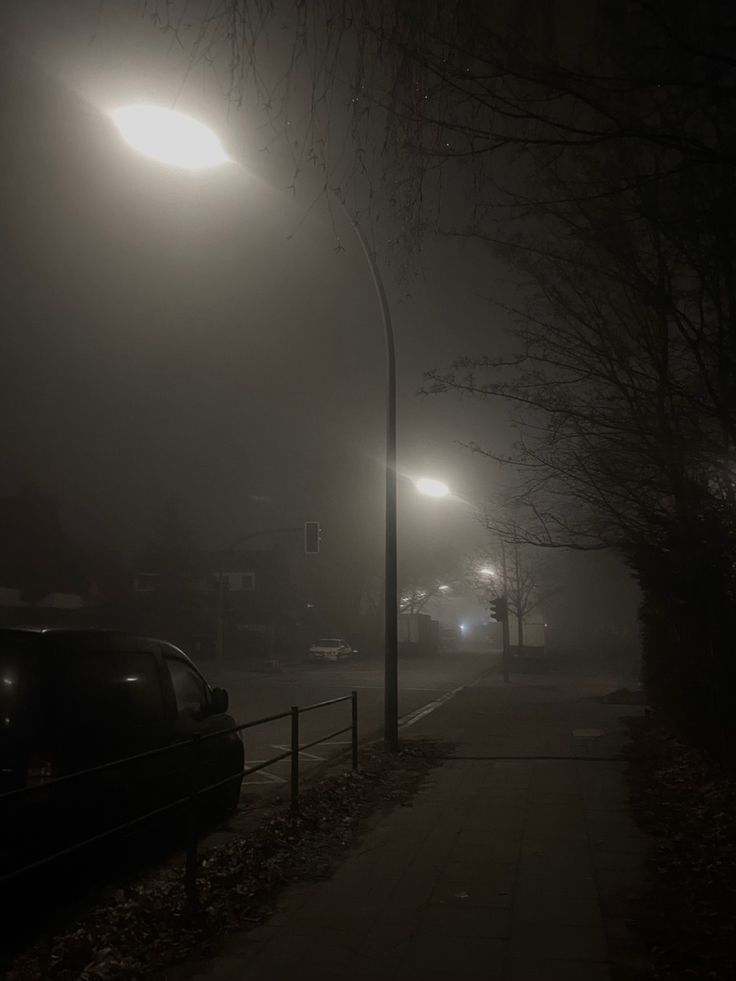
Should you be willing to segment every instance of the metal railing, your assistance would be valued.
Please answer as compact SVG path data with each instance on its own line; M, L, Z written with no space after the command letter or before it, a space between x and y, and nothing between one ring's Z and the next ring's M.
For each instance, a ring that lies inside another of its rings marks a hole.
M135 828L157 817L183 807L187 808L185 879L187 902L194 907L197 902L196 879L200 833L200 801L208 794L286 759L290 759L290 801L292 815L298 815L300 775L299 756L302 751L351 732L351 760L353 769L358 769L358 714L357 691L350 694L305 706L292 706L289 710L213 732L193 736L189 739L82 770L32 786L0 794L0 808L42 792L52 792L61 785L66 785L137 762L189 748L190 787L187 794L99 833L79 840L68 846L0 876L2 884L21 877L94 844L127 830ZM291 722L291 736L289 749L251 767L245 766L238 772L218 781L200 786L197 779L199 756L202 743L288 718ZM351 701L351 720L349 725L302 745L300 741L300 715L347 701Z

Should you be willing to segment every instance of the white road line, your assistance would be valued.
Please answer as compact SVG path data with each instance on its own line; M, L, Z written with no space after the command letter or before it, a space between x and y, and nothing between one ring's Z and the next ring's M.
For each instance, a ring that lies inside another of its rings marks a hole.
M446 693L441 697L413 712L403 717L399 721L399 726L403 728L411 726L434 711L455 696L467 686L462 685Z
M325 758L316 754L300 750L298 755L306 759L316 761L324 761ZM291 747L288 745L284 745L272 744L272 748L282 751L288 751Z
M372 690L379 691L383 691L383 685L379 684L375 684L371 685L350 685L351 690L362 691L368 691ZM320 685L320 690L329 689L345 690L346 685L344 684L331 683L333 684Z
M251 776L246 774L244 778L243 783L247 785L257 785L279 783L286 783L285 778L269 772L265 769L259 771ZM244 767L246 769L264 762L266 760L252 760L245 762ZM267 779L260 779L263 777Z

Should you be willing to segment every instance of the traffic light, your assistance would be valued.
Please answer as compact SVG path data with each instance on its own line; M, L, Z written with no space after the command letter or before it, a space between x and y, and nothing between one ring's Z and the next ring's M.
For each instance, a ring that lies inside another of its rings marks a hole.
M490 601L490 612L491 618L497 622L502 622L507 619L508 614L506 597L498 597Z
M308 521L304 523L304 548L306 554L318 554L320 550L321 534L320 522L316 521Z

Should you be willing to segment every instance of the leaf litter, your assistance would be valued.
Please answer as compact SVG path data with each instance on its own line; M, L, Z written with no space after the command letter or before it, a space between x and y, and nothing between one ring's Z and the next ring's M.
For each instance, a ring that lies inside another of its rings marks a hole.
M652 955L654 981L732 981L736 975L736 779L704 754L680 741L653 712L647 712L642 718L629 720L633 741L628 751L631 798L635 819L655 840L649 868L650 885L637 925L639 933Z
M40 942L16 958L7 975L8 981L136 981L190 956L207 956L227 931L257 926L273 912L276 895L289 883L327 878L343 852L356 841L362 822L374 812L409 803L429 769L439 763L447 748L420 741L404 745L399 753L389 756L373 745L362 749L359 770L340 772L310 784L301 791L298 816L291 814L288 801L277 796L253 813L250 827L201 854L197 874L197 907L188 908L181 866L161 868L122 888L46 941Z

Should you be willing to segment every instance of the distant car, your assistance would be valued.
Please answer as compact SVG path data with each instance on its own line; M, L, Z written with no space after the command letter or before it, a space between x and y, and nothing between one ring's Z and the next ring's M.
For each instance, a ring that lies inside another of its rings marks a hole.
M244 746L229 714L227 691L210 687L187 654L163 640L98 629L29 628L0 630L0 774L0 865L19 867L41 856L187 797L193 791L224 781L210 797L211 803L232 808L238 801L244 759ZM204 737L193 749L191 744L56 784L54 780L116 760L181 743L196 735ZM32 793L4 797L5 793L36 787Z
M337 661L344 658L349 657L356 653L348 643L344 639L338 638L321 638L312 645L309 650L309 657L318 660L322 660Z

